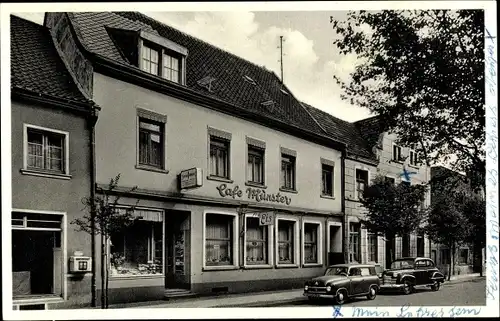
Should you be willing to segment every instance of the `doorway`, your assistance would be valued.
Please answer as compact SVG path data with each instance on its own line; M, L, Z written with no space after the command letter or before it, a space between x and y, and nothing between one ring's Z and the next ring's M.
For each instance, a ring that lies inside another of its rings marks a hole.
M344 256L342 250L342 232L341 225L335 225L329 224L328 227L328 262L327 260L328 265L341 264L345 264Z
M166 260L165 287L168 289L190 289L190 212L182 211L168 211L165 215L165 254Z

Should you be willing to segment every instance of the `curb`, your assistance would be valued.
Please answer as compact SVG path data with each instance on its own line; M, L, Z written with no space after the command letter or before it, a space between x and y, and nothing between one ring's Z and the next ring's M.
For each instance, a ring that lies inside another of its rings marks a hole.
M245 307L262 307L278 305L285 304L296 303L308 300L304 297L297 297L295 298L288 299L269 301L259 301L248 303L237 304L221 305L212 306L212 308L224 308Z

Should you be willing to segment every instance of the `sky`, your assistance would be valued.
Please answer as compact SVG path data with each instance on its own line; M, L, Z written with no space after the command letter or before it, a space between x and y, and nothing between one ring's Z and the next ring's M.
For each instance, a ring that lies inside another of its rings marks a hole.
M357 62L356 56L341 56L333 43L335 34L330 23L330 15L339 20L346 20L347 11L255 11L239 11L223 12L219 11L189 12L156 12L142 12L166 24L273 71L280 77L280 36L283 36L283 67L284 83L298 99L346 121L356 121L371 116L368 110L350 104L340 98L342 92L334 80L332 75L336 75L342 79L347 79ZM43 13L13 13L16 15L43 25Z

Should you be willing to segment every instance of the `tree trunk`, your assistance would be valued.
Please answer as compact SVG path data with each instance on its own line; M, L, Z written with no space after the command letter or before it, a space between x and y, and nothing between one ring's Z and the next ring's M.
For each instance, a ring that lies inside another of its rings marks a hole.
M106 259L105 261L106 267L105 273L106 275L105 290L106 304L106 310L109 306L109 297L108 293L109 281L109 276L108 251L107 252L109 239L106 235L105 242L106 256L105 254Z
M450 258L448 270L448 280L449 282L451 277L452 271L452 246L450 243L448 247L449 248L450 254Z
M106 294L105 293L105 251L104 246L105 248L103 234L101 233L101 282L101 309L105 309Z

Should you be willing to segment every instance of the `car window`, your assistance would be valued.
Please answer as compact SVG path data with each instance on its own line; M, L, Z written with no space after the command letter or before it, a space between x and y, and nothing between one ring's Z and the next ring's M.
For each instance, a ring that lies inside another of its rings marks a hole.
M347 267L331 267L327 269L325 273L326 276L331 275L338 275L347 274Z
M361 276L369 276L371 275L370 270L370 268L366 267L362 267L361 269L360 267Z
M430 267L434 267L435 266L433 262L434 261L428 260L427 261L427 266Z
M351 268L349 272L349 275L352 276L357 276L361 275L361 272L359 268Z
M420 260L415 262L415 266L418 268L426 267L427 265L425 260Z

